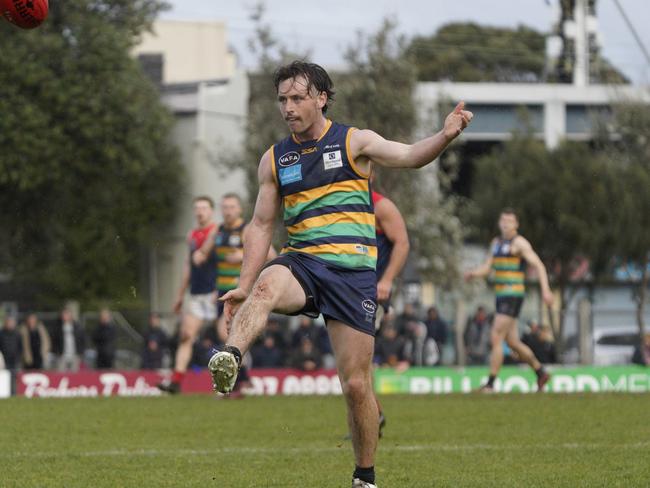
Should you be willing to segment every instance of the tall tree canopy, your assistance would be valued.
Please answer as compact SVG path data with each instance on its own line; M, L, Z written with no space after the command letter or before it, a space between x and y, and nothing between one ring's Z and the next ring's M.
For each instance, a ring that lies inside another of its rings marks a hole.
M550 73L546 53L546 34L525 26L519 26L515 29L509 28L486 26L473 23L451 23L443 26L430 36L415 36L411 41L407 51L417 67L418 80L423 81L449 80L459 82L547 82L559 81L555 73ZM627 79L605 59L600 56L594 61L595 65L594 82L613 83L626 83Z
M86 299L131 297L137 284L141 250L148 242L153 230L172 216L182 170L169 137L173 119L161 103L156 89L143 74L129 51L165 5L157 0L60 0L50 5L50 17L38 30L22 31L5 22L0 23L0 42L3 54L0 58L0 204L0 268L16 284L40 289L43 298L56 299L67 297Z

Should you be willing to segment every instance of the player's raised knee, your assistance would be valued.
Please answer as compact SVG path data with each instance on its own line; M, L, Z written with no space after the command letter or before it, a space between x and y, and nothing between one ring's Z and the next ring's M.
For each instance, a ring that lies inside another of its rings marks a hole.
M274 289L272 280L270 277L262 275L256 282L251 293L252 297L259 302L266 302L272 304L276 297L276 292Z

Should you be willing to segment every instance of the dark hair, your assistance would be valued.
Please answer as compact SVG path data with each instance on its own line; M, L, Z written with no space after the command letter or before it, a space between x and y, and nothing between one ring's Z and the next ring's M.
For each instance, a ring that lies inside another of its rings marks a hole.
M232 198L237 200L240 205L242 205L242 200L240 196L236 193L232 192L228 192L230 193L227 193L222 196L222 200L228 199Z
M213 210L214 208L214 202L212 198L208 196L204 195L200 196L198 196L193 199L192 203L195 203L199 201L204 201L208 203Z
M511 215L513 215L518 221L518 216L516 211L511 207L506 207L501 210L500 215L506 214Z
M324 68L317 64L296 60L289 64L279 67L274 74L273 80L276 91L277 92L280 83L288 79L293 79L299 76L304 76L308 83L307 88L309 92L314 87L319 94L325 92L327 96L327 101L322 110L323 114L327 113L328 103L333 102L335 93L333 89L333 83L330 77Z

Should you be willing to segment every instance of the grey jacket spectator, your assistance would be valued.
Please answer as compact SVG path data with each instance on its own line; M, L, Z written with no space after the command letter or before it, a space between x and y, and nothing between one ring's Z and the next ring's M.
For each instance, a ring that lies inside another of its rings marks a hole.
M43 323L38 320L38 316L33 313L27 316L25 323L21 325L20 330L22 345L23 368L27 369L44 369L51 349L51 341L46 328Z
M0 351L3 356L6 370L17 370L20 366L21 361L22 343L20 335L16 327L16 318L12 316L7 316L4 321L3 327L0 331Z
M85 347L85 334L83 329L79 323L74 320L70 310L64 309L61 313L61 317L52 331L52 352L58 356L58 369L62 371L74 371L78 370Z
M440 355L438 347L436 343L432 338L428 337L426 324L419 322L410 322L408 327L410 331L409 337L404 346L404 358L411 366L432 366L439 363Z
M468 319L464 335L464 341L467 354L467 362L471 365L483 365L486 363L490 350L491 319L486 312L484 306L479 306L474 316Z
M156 313L152 313L149 318L149 326L144 335L144 346L142 354L142 369L158 369L162 367L162 363L165 351L168 345L169 340L166 332L162 329L160 316Z

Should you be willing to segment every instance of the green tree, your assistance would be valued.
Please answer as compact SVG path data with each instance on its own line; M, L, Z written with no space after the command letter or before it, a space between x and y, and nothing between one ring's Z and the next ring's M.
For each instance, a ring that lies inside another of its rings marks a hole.
M514 207L519 215L521 233L529 239L550 273L554 287L560 292L559 323L554 324L558 346L562 349L564 332L564 318L575 289L571 285L573 275L585 260L589 262L591 279L597 281L605 276L612 261L617 224L611 205L618 193L616 172L603 158L584 143L567 142L550 152L542 142L525 133L514 135L512 139L477 161L476 180L480 182L474 195L475 206L481 210L476 213L474 222L481 239L487 243L494 235L495 223L502 208Z
M249 47L256 59L256 67L249 74L249 87L248 116L246 126L246 137L244 147L241 153L220 158L216 163L234 169L243 169L246 175L248 202L249 211L253 209L258 189L257 169L261 157L269 147L287 136L287 127L278 109L277 98L273 84L273 75L278 66L293 59L302 59L307 57L307 53L291 53L276 37L264 18L265 8L263 3L259 3L251 11L250 17L255 22L255 31L249 42Z
M417 67L419 81L449 80L459 82L535 82L558 81L555 76L547 73L546 44L546 34L520 24L516 29L486 26L473 23L451 23L443 26L430 36L414 36L407 50ZM625 83L629 81L605 59L598 56L593 82L618 83Z
M473 23L451 23L441 27L436 33L430 36L415 36L408 48L408 53L416 63L418 70L418 78L423 81L446 80L465 82L496 81L501 82L539 82L543 80L545 63L545 38L543 34L524 26L520 26L516 29L483 26Z
M609 140L607 154L612 166L621 172L623 180L613 208L618 226L618 238L616 242L617 256L625 262L641 270L641 274L635 279L636 285L635 299L637 308L637 319L640 337L645 333L644 315L648 299L648 287L650 279L650 205L650 122L650 106L640 102L629 101L615 105L611 128L617 136Z
M0 41L3 51L0 61L0 174L0 230L2 237L0 269L10 274L13 283L42 291L42 299L56 300L67 297L89 300L101 298L123 299L137 294L141 252L150 242L152 231L172 217L181 171L174 148L168 140L173 119L160 103L159 94L129 53L165 4L156 0L61 0L50 5L50 16L44 25L34 31L21 31L6 23L0 24Z
M415 67L406 53L407 47L406 39L395 34L396 24L386 20L381 28L369 37L360 36L356 45L350 46L345 55L348 66L345 72L337 76L337 101L333 107L334 117L358 128L369 128L389 139L405 142L413 141L417 122L414 92L417 81ZM385 192L396 204L405 218L414 250L418 258L418 267L424 278L446 288L451 288L457 280L460 260L459 251L463 234L457 214L458 199L446 196L440 187L444 180L439 179L436 164L417 171L395 170L376 167L378 188ZM432 133L440 128L432 124L430 128Z

